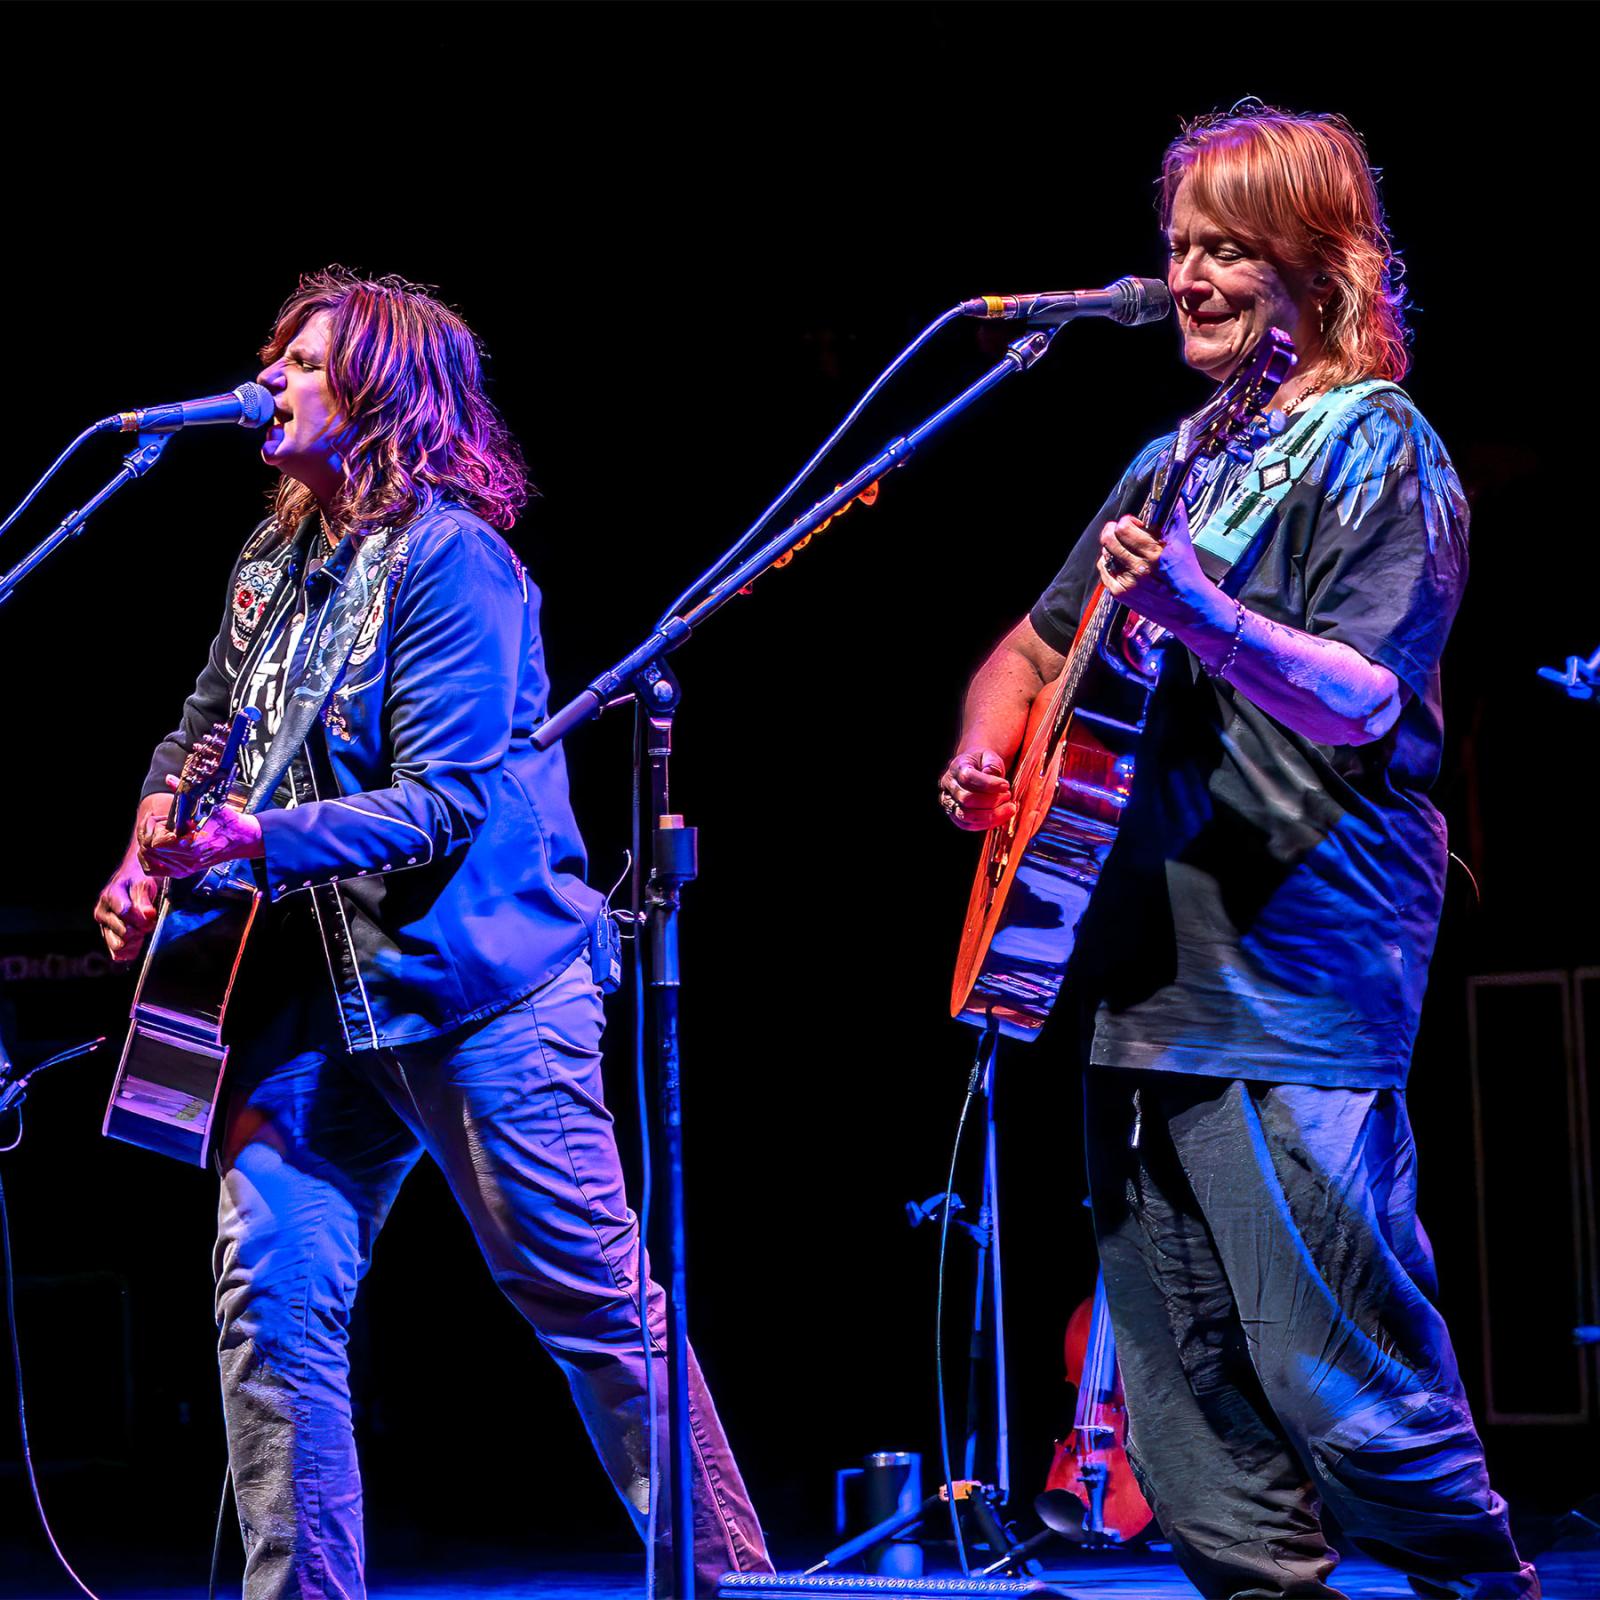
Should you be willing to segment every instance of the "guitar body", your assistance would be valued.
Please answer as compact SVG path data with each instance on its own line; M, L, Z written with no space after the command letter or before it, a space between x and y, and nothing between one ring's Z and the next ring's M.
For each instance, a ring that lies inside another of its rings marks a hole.
M198 1166L207 1164L228 1053L221 1036L225 1012L260 897L252 881L230 877L220 868L190 883L169 886L134 997L131 1022L102 1129L103 1134Z
M103 1134L197 1166L208 1162L228 1053L222 1041L223 1021L260 896L248 868L232 862L191 879L168 881L133 1001L130 1026L102 1128ZM240 744L258 715L253 709L239 714L224 740L221 725L202 741L185 765L182 790L174 803L172 823L176 831L189 832L218 804L242 801L242 794L226 799Z
M952 1017L1023 1041L1036 1037L1050 1014L1075 947L1079 922L1098 883L1132 791L1136 747L1161 661L1161 631L1128 612L1096 583L1056 684L1036 698L1010 785L1017 809L1010 823L987 833L962 932L951 998ZM1160 539L1186 493L1197 492L1201 465L1225 451L1247 461L1255 444L1284 426L1281 414L1272 423L1262 412L1296 363L1292 343L1279 329L1270 329L1237 373L1201 411L1182 423L1171 451L1158 468L1139 520Z
M1062 707L1060 693L1040 695L1034 703L1021 759L1011 781L1017 812L1010 825L987 834L966 915L952 996L952 1015L980 1026L991 1020L1005 1036L1031 1040L1049 1017L1075 946L1077 925L1097 885L1132 790L1135 752L1157 658L1118 666L1107 650L1087 654L1074 706ZM1106 631L1115 641L1124 631L1107 620ZM1092 617L1103 592L1097 587L1087 613ZM1059 719L1062 729L1052 738L1051 727Z

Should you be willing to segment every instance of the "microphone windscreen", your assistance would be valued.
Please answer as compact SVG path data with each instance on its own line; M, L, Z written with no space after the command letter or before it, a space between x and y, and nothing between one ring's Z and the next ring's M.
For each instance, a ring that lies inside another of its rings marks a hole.
M1116 316L1116 320L1127 325L1143 325L1163 320L1171 313L1172 297L1165 283L1156 279L1128 277L1119 281L1119 287L1126 287L1128 298L1126 311Z
M275 409L275 403L272 394L261 385L253 382L245 382L231 392L242 402L243 410L238 420L240 426L252 428L265 426L272 419Z

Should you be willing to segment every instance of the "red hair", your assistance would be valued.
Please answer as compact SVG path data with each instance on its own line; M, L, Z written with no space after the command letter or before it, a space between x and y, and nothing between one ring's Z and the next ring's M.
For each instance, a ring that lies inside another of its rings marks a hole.
M311 316L327 311L331 319L327 378L350 438L342 454L346 481L328 516L336 531L369 530L406 523L440 499L456 500L501 530L510 529L531 491L520 449L487 395L479 343L464 319L421 287L393 275L366 280L337 265L304 276L280 311L261 357L268 365L278 360ZM273 511L280 528L291 529L318 504L308 488L285 475L274 494Z
M1371 376L1399 381L1409 367L1400 261L1387 232L1373 171L1361 136L1340 116L1293 113L1247 101L1230 112L1195 119L1165 151L1161 181L1161 221L1167 227L1179 185L1187 180L1195 207L1280 267L1326 275L1331 282L1322 335L1332 383L1344 383Z

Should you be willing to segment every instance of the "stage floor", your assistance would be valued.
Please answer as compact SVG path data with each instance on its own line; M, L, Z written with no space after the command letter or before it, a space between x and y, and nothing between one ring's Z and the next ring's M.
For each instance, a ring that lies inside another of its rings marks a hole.
M454 1575L434 1573L409 1575L377 1569L370 1574L369 1600L642 1600L642 1567L629 1557L569 1557L540 1571L530 1562ZM1051 1565L1045 1580L1073 1600L1192 1600L1195 1591L1171 1563L1158 1557L1098 1559L1086 1556L1066 1565ZM1600 1551L1554 1552L1538 1559L1546 1600L1600 1600ZM1340 1564L1335 1582L1349 1600L1415 1600L1403 1579L1371 1562L1352 1558ZM136 1580L106 1578L101 1570L82 1574L103 1600L205 1600L206 1586L154 1584L147 1574ZM67 1581L34 1583L24 1590L13 1588L0 1577L2 1600L57 1600L71 1592ZM236 1586L220 1588L221 1595L238 1595Z

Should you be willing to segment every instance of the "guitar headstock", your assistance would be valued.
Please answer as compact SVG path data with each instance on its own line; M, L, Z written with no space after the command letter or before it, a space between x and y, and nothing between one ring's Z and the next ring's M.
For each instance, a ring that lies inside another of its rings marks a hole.
M252 707L238 712L231 724L218 723L196 740L181 769L168 824L180 836L187 834L226 798L235 776L240 748L251 729L260 720L260 713Z
M1177 455L1188 466L1246 442L1253 430L1264 423L1267 408L1298 362L1290 336L1273 326L1221 389L1203 407L1184 422L1179 432Z
M1290 335L1273 326L1219 391L1202 408L1184 421L1178 432L1170 472L1155 520L1157 528L1164 527L1181 487L1195 465L1225 452L1245 460L1266 439L1283 428L1281 417L1268 411L1278 391L1298 362Z
M179 778L179 794L204 786L215 774L227 732L226 725L219 723L197 741L184 762Z

